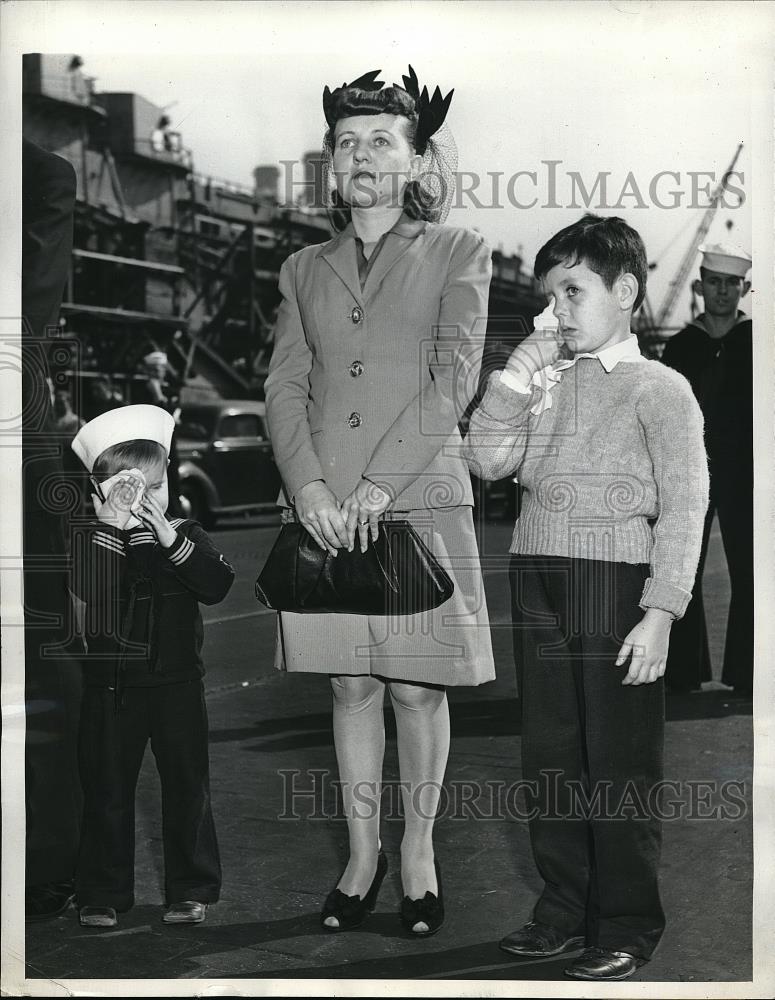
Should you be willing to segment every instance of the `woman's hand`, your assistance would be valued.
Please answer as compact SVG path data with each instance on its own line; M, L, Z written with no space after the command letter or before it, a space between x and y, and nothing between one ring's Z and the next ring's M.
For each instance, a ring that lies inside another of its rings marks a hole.
M348 539L348 549L352 551L357 530L361 551L365 552L368 544L369 532L373 541L377 540L379 532L379 518L392 503L392 498L382 488L366 479L361 479L356 488L342 503L342 514L346 520L346 527Z
M145 477L139 468L130 470L123 470L103 482L100 486L104 501L95 494L91 494L97 520L123 530L134 515L146 485Z
M305 484L295 495L294 504L299 520L321 548L336 556L339 548L352 547L348 540L347 528L335 495L321 479Z
M622 681L622 685L636 685L654 682L665 673L670 630L673 618L669 613L655 608L649 608L640 623L633 628L625 639L616 660L617 667L624 664L631 653L632 657L628 672Z
M161 546L166 549L171 547L176 539L176 531L167 520L159 503L153 496L146 492L141 501L137 515L145 525L152 530Z

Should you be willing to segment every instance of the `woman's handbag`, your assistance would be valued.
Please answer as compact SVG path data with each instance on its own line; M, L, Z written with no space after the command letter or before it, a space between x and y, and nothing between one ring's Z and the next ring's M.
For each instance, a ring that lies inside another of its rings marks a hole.
M353 552L340 548L336 557L319 547L304 526L296 522L283 524L278 538L255 584L257 599L273 610L303 613L338 613L380 615L402 615L418 613L438 607L450 598L454 590L453 581L407 520L385 520L379 522L379 534L376 541L369 540L366 552L362 554L357 538Z

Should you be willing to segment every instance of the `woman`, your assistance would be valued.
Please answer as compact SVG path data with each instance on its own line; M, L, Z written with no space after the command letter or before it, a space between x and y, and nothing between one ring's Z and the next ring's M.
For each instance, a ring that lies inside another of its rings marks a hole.
M379 518L389 510L410 521L455 580L454 596L434 612L400 617L280 614L277 666L332 676L334 736L351 852L343 875L323 906L321 925L334 931L357 926L373 906L388 865L379 841L379 794L385 741L383 707L386 687L395 711L405 824L401 849L402 923L411 934L432 934L443 922L443 897L431 836L450 745L446 685L476 685L495 678L486 606L473 526L470 476L460 453L457 423L476 389L486 324L491 257L480 236L430 222L445 215L451 196L453 141L441 130L452 94L429 97L410 68L404 87L384 87L374 71L323 96L328 128L324 150L336 180L333 202L346 225L331 242L297 251L282 266L275 346L265 387L270 434L284 485L284 500L320 546L332 553L377 538Z

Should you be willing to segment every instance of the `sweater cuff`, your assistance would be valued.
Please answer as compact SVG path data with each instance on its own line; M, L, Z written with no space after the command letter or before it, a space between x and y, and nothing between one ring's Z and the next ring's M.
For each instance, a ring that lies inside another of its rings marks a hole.
M500 373L493 373L480 405L481 409L485 415L500 422L517 426L523 423L528 419L533 398L532 390L528 393L518 391L512 388L500 378Z
M172 546L166 549L162 549L165 555L174 566L179 566L186 561L190 557L194 550L194 543L184 535L177 531L175 540Z
M663 610L671 614L676 619L683 617L691 597L691 592L669 582L649 577L646 581L640 603L640 607L645 610L652 608Z

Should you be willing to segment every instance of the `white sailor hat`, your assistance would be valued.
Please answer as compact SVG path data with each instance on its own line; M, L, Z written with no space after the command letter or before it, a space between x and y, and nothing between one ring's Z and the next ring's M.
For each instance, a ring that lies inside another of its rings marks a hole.
M158 350L152 352L145 356L142 359L145 364L152 365L158 365L162 364L166 365L168 362L167 354L162 351Z
M87 423L80 429L71 444L73 450L86 467L91 472L97 459L107 448L130 440L141 439L154 441L161 445L169 455L172 435L175 425L172 415L162 408L151 404L139 404L119 407L105 412Z
M712 271L744 278L752 265L752 256L740 246L729 243L720 243L718 244L706 244L700 245L699 250L702 254L701 266Z

